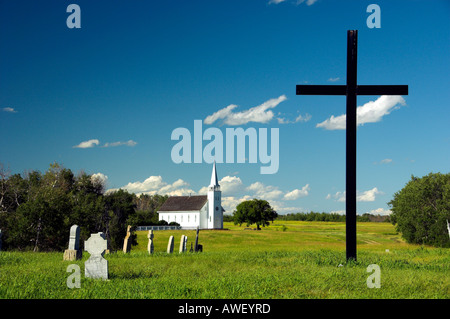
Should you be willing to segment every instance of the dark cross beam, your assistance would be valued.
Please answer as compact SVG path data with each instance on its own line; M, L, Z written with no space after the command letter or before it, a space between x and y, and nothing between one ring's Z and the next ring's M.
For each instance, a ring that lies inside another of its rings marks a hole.
M357 30L347 30L347 85L296 85L296 95L346 95L346 252L347 260L353 259L356 260L356 198L356 141L357 119L357 95L408 95L408 85L357 85Z

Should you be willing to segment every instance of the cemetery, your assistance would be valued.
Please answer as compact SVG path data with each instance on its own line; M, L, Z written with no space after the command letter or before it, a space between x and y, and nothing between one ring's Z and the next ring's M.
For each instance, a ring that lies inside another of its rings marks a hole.
M358 223L358 260L346 262L345 245L345 222L319 222L277 221L258 232L247 232L244 227L225 221L226 230L192 230L136 231L137 243L127 253L121 250L106 252L105 241L101 233L94 234L86 241L78 246L83 252L81 259L64 260L64 252L32 252L0 251L0 298L51 298L135 298L140 299L259 298L448 298L450 283L449 257L447 249L407 244L389 223ZM378 264L381 270L381 289L371 289L366 286L367 268L371 264ZM76 274L71 271L73 264L80 268L79 288L69 288L66 281ZM69 248L76 248L76 238L68 236Z

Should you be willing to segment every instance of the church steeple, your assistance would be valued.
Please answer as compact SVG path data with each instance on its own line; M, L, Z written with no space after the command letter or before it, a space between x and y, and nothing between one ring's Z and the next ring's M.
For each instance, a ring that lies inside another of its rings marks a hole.
M209 229L223 229L223 209L221 205L221 193L220 186L218 182L217 172L216 168L216 164L214 160L211 178L211 182L208 189L208 207L207 224Z
M209 186L215 188L220 186L218 182L216 167L216 165L215 161L214 161L212 173L211 178L211 182Z

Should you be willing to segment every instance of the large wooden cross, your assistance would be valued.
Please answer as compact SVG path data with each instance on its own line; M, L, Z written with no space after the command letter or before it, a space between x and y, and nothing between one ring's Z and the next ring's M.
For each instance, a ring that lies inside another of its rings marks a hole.
M347 30L347 85L296 85L296 95L346 95L346 254L347 260L352 259L356 261L356 246L356 201L357 197L356 180L356 141L357 119L357 95L408 95L408 85L357 85L357 30Z

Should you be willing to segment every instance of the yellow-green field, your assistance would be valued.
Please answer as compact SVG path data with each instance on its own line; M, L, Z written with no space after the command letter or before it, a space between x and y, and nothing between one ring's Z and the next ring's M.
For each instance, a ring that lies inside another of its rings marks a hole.
M105 255L109 265L109 281L95 280L84 277L84 263L90 255L85 252L82 259L77 261L63 261L63 253L0 252L0 298L61 298L65 299L94 298L181 299L292 299L315 298L433 298L446 299L450 297L450 249L417 246L405 243L389 223L358 223L358 258L356 262L345 262L345 223L279 221L259 231L249 230L226 222L224 226L229 230L200 230L199 243L203 245L203 253L178 253L181 235L188 236L188 251L195 240L195 230L155 231L154 243L155 251L151 256L147 252L147 231L137 231L138 245L133 247L131 253L115 252ZM81 270L81 287L69 289L67 285L67 278L72 274L66 271L70 264L77 264ZM367 279L372 273L367 273L367 267L372 264L379 265L381 273L381 288L368 288ZM174 254L166 254L168 240L171 235L175 236Z
M225 230L200 230L199 243L204 245L204 252L259 251L296 251L326 249L341 251L345 254L345 223L335 222L276 221L272 224L259 230L248 230L249 227L237 226L232 223L224 223ZM359 251L376 251L385 252L386 250L411 248L411 245L406 244L396 232L393 225L389 223L381 223L367 222L358 224L357 243ZM195 243L196 230L179 230L177 231L156 231L154 240L155 252L161 252L166 251L169 237L173 235L175 239L175 250L177 250L181 235L186 235L188 239L188 251L191 243ZM148 231L137 231L138 246L134 247L135 250L146 250L148 241L147 236Z

